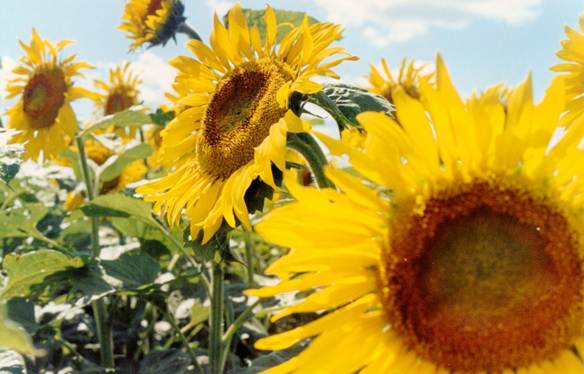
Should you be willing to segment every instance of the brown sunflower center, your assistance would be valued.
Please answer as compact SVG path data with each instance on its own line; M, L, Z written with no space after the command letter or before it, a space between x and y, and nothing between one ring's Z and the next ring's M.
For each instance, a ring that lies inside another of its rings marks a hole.
M67 86L64 74L62 70L58 68L48 70L42 70L35 73L25 86L23 94L23 111L28 115L30 126L36 129L46 128L50 127L54 124L59 112L65 101L65 94L67 90Z
M105 105L104 111L104 115L109 115L126 110L135 104L133 97L127 94L124 89L119 89L110 93L107 98Z
M501 189L478 183L458 195L430 200L422 215L413 217L406 229L397 229L392 245L392 254L386 256L384 296L387 314L393 326L411 349L443 368L458 371L497 371L528 366L535 362L552 358L562 350L567 349L582 328L582 262L568 222L561 214L517 191Z
M146 10L146 14L145 14L144 18L145 20L148 16L156 14L157 11L162 8L162 4L163 0L150 0L150 1Z
M202 135L199 139L197 146L197 153L201 167L209 174L224 179L230 176L233 172L254 158L254 148L259 145L269 134L270 127L285 115L286 110L278 105L276 96L278 91L291 77L285 69L271 62L246 62L236 68L222 79L211 99L202 122Z

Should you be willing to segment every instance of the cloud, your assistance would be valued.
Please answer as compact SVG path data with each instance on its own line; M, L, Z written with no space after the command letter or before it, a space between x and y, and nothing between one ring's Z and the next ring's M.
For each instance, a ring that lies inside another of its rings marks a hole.
M231 8L234 4L234 2L221 0L207 0L207 4L213 13L217 13L218 16L221 17L227 13Z
M363 35L375 45L382 46L397 42L402 42L427 33L433 28L462 29L479 20L483 19L502 22L509 24L521 24L535 19L538 15L542 0L394 0L363 0L357 1L315 0L317 5L325 11L328 19L342 24L346 26L353 25L361 28Z
M14 78L14 74L12 72L13 68L17 65L17 61L10 57L0 57L0 115L6 108L6 103L5 99L6 93L5 91L7 82L9 79Z
M153 107L157 107L168 101L164 96L165 92L170 92L176 73L175 69L168 64L165 60L149 51L146 51L139 55L137 59L133 64L134 69L140 76L144 83L140 87L141 97L147 106Z

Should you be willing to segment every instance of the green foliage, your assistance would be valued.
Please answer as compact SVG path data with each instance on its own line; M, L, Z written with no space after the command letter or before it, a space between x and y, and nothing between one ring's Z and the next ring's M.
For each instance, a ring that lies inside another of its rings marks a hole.
M169 111L167 112L159 108L155 112L150 114L150 116L152 123L161 126L166 126L166 124L172 120L175 116L175 112L173 111Z
M100 174L100 179L105 182L111 181L118 177L128 165L137 160L144 159L151 155L153 151L152 147L148 144L141 144L126 150L126 151L115 157L113 162L105 164L107 165Z
M320 106L327 111L334 117L341 116L340 122L344 121L351 125L358 126L356 116L360 113L368 111L383 112L390 116L393 115L394 109L391 103L382 96L372 93L362 88L346 84L339 83L326 85L320 93L312 96L311 101Z
M283 10L281 9L274 9L278 26L276 37L276 42L280 42L292 29L294 27L301 25L305 17L308 17L309 24L317 23L318 20L304 12ZM244 8L242 10L247 20L249 27L257 26L262 42L265 42L266 32L266 25L264 20L265 10L257 10ZM224 22L228 28L228 14L224 18Z
M159 275L161 269L158 262L148 255L142 252L135 250L136 251L127 252L121 255L118 259L109 261L102 261L102 265L107 274L115 278L121 282L121 286L125 289L138 289L149 285L153 283Z
M141 111L130 109L125 111L120 112L110 115L104 117L95 123L91 125L82 132L82 136L85 137L99 129L106 129L111 126L120 127L139 127L143 125L152 123L151 116Z
M30 338L22 328L6 318L5 304L0 304L0 349L6 349L18 352L27 355L34 355L38 353L33 346ZM7 351L0 351L0 369L8 367L6 359L7 360L8 356L15 357L14 355L7 355Z
M83 260L77 257L73 258L67 256L62 253L52 250L39 250L34 252L22 254L12 254L5 256L3 264L3 270L7 275L8 280L0 291L0 299L8 299L14 297L28 297L34 292L33 287L44 286L43 281L48 277L57 273L73 268L79 268L85 265Z
M81 208L84 214L89 217L120 217L127 218L132 217L146 224L154 226L158 226L158 224L151 215L151 204L122 194L108 194L106 195L99 196Z
M4 181L5 183L9 183L16 175L20 169L20 165L21 161L17 155L15 151L4 150L0 150L0 180Z

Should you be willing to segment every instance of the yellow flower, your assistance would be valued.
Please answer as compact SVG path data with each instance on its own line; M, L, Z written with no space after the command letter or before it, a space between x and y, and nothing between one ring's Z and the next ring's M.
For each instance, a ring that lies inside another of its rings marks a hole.
M146 132L145 137L145 141L153 147L154 152L148 159L148 164L150 168L154 169L162 165L162 151L161 153L162 140L161 133L164 127L156 125L157 126L151 126Z
M564 107L564 82L555 79L540 104L533 104L530 79L510 91L506 112L499 100L471 106L463 102L453 85L441 58L437 60L437 88L423 82L420 87L423 104L409 97L401 87L393 91L399 124L380 113L363 113L357 118L368 134L363 149L352 149L324 135L320 136L326 143L346 148L352 165L366 180L332 168L326 171L339 190L305 188L286 178L285 183L297 201L270 212L255 228L264 239L293 249L266 270L282 280L276 285L247 292L260 297L299 292L293 304L285 305L273 317L274 321L296 313L320 313L315 321L257 341L257 349L281 350L312 337L302 353L264 373L500 373L583 373L584 328L584 169L581 162L584 151L578 148L584 129L584 119L574 122L557 145L547 149Z
M565 62L552 66L551 70L560 73L560 76L565 77L566 93L568 102L566 106L567 113L565 117L565 122L569 123L584 112L584 35L580 32L570 27L566 26L565 31L567 39L561 41L562 49L557 52L557 56ZM579 22L580 31L584 31L584 16L581 16Z
M174 37L178 25L185 21L184 12L184 4L179 0L129 0L126 4L123 16L123 23L117 28L128 33L128 38L132 40L131 49L135 49L147 43L151 46L162 44L166 44L170 38Z
M257 27L249 28L240 6L236 4L229 13L229 29L225 28L216 15L209 47L197 40L191 40L187 45L197 58L179 56L170 62L178 71L175 88L179 94L176 98L177 115L162 132L164 163L175 166L175 171L161 179L139 188L138 192L147 195L146 200L155 202L154 211L165 215L171 224L176 224L184 211L191 221L191 235L195 239L202 228L204 232L203 242L208 241L225 220L231 227L235 227L238 219L246 228L250 228L246 198L246 192L252 183L262 182L276 189L273 170L285 170L286 132L299 132L308 130L308 124L287 108L288 95L295 91L308 94L320 91L321 85L309 80L316 76L338 77L331 69L343 61L354 58L346 53L343 48L329 46L341 36L341 27L329 23L303 24L289 32L279 45L275 45L277 24L274 11L270 7L266 7L265 18L267 27L265 43L261 42ZM331 61L323 62L326 58L339 54L343 55Z
M141 180L148 170L144 163L144 160L136 160L126 166L120 175L114 179L110 181L103 183L102 188L101 186L100 194L106 194L112 192L117 192L122 190L130 184Z
M419 99L419 88L421 80L428 80L432 78L435 73L427 72L427 66L422 66L414 67L415 61L413 60L408 61L404 58L401 63L399 73L394 77L389 68L385 59L380 60L385 77L374 65L370 66L369 80L371 92L384 96L387 100L393 103L392 92L398 86L403 88L408 95L415 99Z
M67 193L66 198L64 204L64 208L65 210L70 212L82 206L85 202L85 193L81 191L77 192L75 191L71 191Z
M12 71L19 76L8 82L6 89L8 94L6 99L10 99L20 96L19 101L7 110L8 119L7 127L18 131L10 138L10 143L24 143L25 150L23 158L38 160L42 151L44 159L51 159L68 146L74 136L77 126L77 119L71 107L70 102L81 97L89 97L89 93L85 90L74 86L72 80L76 76L83 76L78 70L91 67L87 62L75 62L75 55L64 58L59 57L60 50L73 42L65 40L53 43L40 37L34 28L32 34L32 42L28 45L20 41L21 46L26 53L21 59L21 64Z
M142 82L130 69L130 63L126 63L109 70L109 80L107 83L98 79L94 81L96 88L103 92L94 93L92 98L100 115L109 115L126 110L131 107L139 103L138 95L139 95L138 87ZM114 132L126 141L135 138L136 129L115 128L113 127L102 132Z

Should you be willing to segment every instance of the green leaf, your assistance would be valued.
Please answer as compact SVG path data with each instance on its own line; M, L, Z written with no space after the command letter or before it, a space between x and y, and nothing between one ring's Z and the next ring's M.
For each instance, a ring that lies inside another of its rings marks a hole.
M100 120L87 128L83 131L82 136L84 137L98 129L104 129L113 125L117 127L139 127L143 125L152 123L152 120L150 116L144 112L130 109L125 111L120 112L104 117Z
M38 353L33 346L31 340L22 328L13 322L7 319L4 305L0 304L0 349L6 349L15 351L25 355L34 355ZM4 366L4 351L0 356L0 369Z
M331 110L326 106L333 103L338 109L353 125L357 125L356 116L360 113L368 111L383 112L391 116L394 111L392 104L380 95L374 94L366 90L356 86L341 83L337 84L327 84L320 93L312 96L317 100L313 102L329 112Z
M138 250L134 250L123 254L115 260L101 262L106 274L120 281L124 289L138 289L152 285L160 273L160 266L158 262L148 255Z
M175 112L174 111L170 111L166 112L162 109L158 108L155 113L150 113L150 117L153 123L160 126L166 126L166 124L172 120L175 116Z
M169 373L180 374L187 373L188 369L191 364L191 359L189 355L177 349L169 349L165 350L153 351L144 357L144 358L140 363L139 373L144 374L150 374Z
M139 238L145 241L156 241L161 243L169 250L174 253L177 253L182 249L177 247L175 243L158 228L130 218L129 219L117 217L111 219L112 224L121 232L129 236ZM178 236L171 233L172 236L173 234L179 243L181 239Z
M0 179L4 181L5 183L9 183L16 175L20 169L20 164L22 159L19 157L17 152L9 149L5 150L3 148L0 152Z
M123 153L115 158L113 162L108 164L101 173L100 176L101 180L105 182L111 181L118 177L129 164L137 160L144 159L151 155L153 152L153 148L148 144L141 144L126 150L124 153Z
M26 374L27 370L23 356L17 352L10 350L0 350L0 374Z
M41 219L47 214L48 209L44 204L38 203L30 203L18 208L7 211L0 212L0 238L5 237L25 237L42 235L36 228L36 226Z
M121 194L100 195L81 208L84 214L89 217L120 217L127 218L131 217L149 225L156 227L158 227L158 224L151 215L151 204L138 199Z
M273 9L275 13L278 26L276 37L276 42L279 43L292 29L294 27L301 25L305 16L308 16L308 20L309 24L318 23L319 21L313 17L307 15L307 13L298 11L291 11L279 9ZM264 19L265 10L257 10L244 8L242 10L247 20L249 27L257 26L259 31L262 43L265 42L266 32L266 25ZM228 21L228 14L224 16L224 23L228 29Z
M8 299L14 297L28 297L33 291L33 287L42 284L46 278L57 273L74 268L80 268L84 266L83 259L76 257L72 258L67 256L60 252L45 249L23 254L10 254L5 257L3 263L3 269L7 276L8 280L0 292L0 299Z

